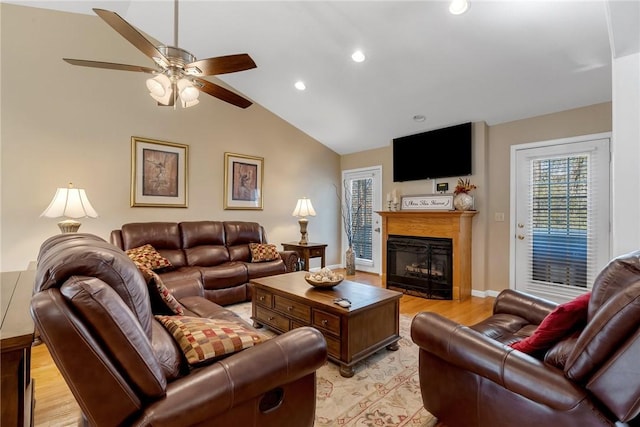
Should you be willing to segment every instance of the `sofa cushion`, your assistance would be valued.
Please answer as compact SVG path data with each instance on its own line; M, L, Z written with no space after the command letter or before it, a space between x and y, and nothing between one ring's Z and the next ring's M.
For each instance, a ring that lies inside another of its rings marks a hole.
M178 223L172 222L148 222L144 223L131 223L125 224L121 227L122 249L126 250L148 244L152 245L161 255L169 260L174 267L180 267L186 265L185 255L181 245L180 232Z
M562 370L565 368L568 359L574 349L580 331L576 331L571 336L560 341L554 345L545 353L544 362L548 364L556 367Z
M129 258L140 268L141 267L152 270L157 270L173 266L170 261L162 256L151 244L146 244L141 246L127 250L126 253Z
M558 305L553 311L546 316L532 335L518 342L509 345L513 348L528 354L538 354L548 350L555 344L568 336L584 325L587 320L587 314L589 299L591 294L588 292L566 303Z
M631 345L636 339L629 338L638 334L638 325L640 321L640 280L637 281L610 298L604 303L591 319L580 335L573 350L566 363L565 371L568 377L576 381L583 381L591 375L605 363L612 365L615 353L620 351L620 347L624 345ZM635 403L640 404L640 400Z
M171 333L183 352L190 365L198 365L253 346L264 341L265 337L258 332L245 326L239 322L235 322L229 319L213 319L184 316L156 316L157 320Z
M94 332L88 335L100 345L100 351L108 353L112 362L120 364L125 372L129 373L129 379L131 386L141 391L143 395L152 398L163 396L166 391L166 380L163 371L156 358L148 336L142 328L135 316L110 285L95 277L79 276L74 275L60 287L60 292L79 320L75 327L79 325ZM150 330L154 318L150 317Z
M277 260L281 258L276 246L272 244L250 243L249 246L251 254L251 262L261 262Z

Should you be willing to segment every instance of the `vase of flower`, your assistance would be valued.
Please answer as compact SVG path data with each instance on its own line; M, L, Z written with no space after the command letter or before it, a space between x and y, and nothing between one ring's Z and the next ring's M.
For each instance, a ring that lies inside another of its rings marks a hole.
M473 184L471 184L469 179L464 180L460 177L456 186L454 190L455 197L454 198L453 203L456 210L464 211L473 209L474 203L473 196L469 194L472 190L478 188Z
M355 275L356 271L355 264L355 251L354 251L352 246L349 246L345 254L346 274L347 275Z

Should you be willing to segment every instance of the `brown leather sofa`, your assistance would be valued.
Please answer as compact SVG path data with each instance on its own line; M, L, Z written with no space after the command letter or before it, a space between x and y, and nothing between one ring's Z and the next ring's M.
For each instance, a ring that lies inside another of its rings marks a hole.
M94 426L274 426L313 426L315 410L315 371L325 363L327 355L326 342L317 330L307 327L296 329L203 366L188 365L174 339L153 316L147 286L141 273L123 251L94 235L71 233L54 236L43 243L38 256L35 289L31 304L31 313L41 337L82 410L85 423ZM184 315L216 318L236 315L204 298L193 296Z
M424 407L448 427L490 426L494 427L559 426L586 427L590 426L639 425L640 406L640 251L613 259L596 278L588 304L586 327L555 344L542 356L537 358L511 348L508 344L518 341L531 334L556 304L511 290L501 292L495 302L493 316L468 328L434 313L420 313L412 320L411 337L419 347L420 383Z
M281 259L256 263L251 261L250 243L267 243L266 233L260 224L253 222L231 221L192 221L190 222L153 222L124 224L121 229L112 231L110 237L111 243L126 251L147 244L152 245L161 255L169 260L174 268L159 275L174 296L179 300L186 296L202 296L222 306L250 300L251 294L248 284L251 279L294 271L299 258L295 251L279 251Z

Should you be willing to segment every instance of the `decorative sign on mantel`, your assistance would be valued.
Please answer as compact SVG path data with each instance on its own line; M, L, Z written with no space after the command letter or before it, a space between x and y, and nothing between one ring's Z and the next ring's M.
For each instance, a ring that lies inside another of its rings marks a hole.
M401 205L401 210L454 210L453 201L453 195L445 194L428 194L430 195L406 196L402 196Z

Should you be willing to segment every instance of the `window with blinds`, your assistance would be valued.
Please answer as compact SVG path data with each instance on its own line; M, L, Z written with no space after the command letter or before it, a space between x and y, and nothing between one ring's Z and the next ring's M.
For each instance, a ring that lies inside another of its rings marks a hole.
M590 237L595 211L592 207L597 203L597 196L589 182L594 179L592 175L595 158L587 153L563 157L531 160L530 189L530 251L531 273L533 281L539 281L551 285L560 285L585 288L589 286L590 272L593 262L590 258L589 245L594 240Z
M373 203L373 182L372 178L352 179L350 183L351 199L351 218L353 234L353 247L357 258L368 260L372 260L372 233Z

